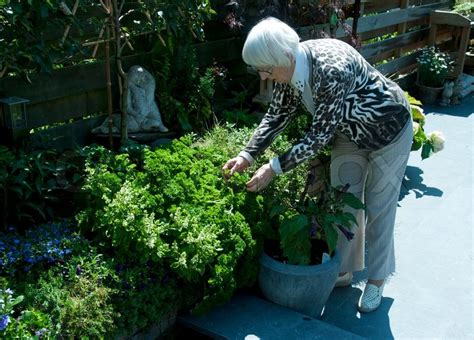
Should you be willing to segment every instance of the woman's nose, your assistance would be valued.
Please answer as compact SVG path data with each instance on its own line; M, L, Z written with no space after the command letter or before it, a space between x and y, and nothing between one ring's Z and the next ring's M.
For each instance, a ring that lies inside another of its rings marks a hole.
M261 80L265 80L265 79L269 78L269 74L266 72L259 72L259 73Z

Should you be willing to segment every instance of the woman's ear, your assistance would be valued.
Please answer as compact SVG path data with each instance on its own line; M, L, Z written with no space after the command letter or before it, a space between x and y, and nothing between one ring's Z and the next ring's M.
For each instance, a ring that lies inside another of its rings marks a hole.
M289 60L290 61L290 65L293 65L291 64L295 63L295 58L292 53L288 52L285 52L285 54Z

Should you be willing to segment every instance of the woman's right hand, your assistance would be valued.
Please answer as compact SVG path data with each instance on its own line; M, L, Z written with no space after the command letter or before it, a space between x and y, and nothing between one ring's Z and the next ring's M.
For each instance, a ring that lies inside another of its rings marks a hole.
M246 159L240 156L231 159L226 162L222 169L224 173L224 177L227 178L231 177L235 172L241 172L248 168L250 164L249 163ZM230 170L230 172L228 171L226 170Z

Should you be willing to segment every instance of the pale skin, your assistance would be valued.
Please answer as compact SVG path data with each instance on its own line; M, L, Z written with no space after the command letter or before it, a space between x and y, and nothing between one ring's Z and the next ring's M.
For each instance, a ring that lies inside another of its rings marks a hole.
M246 184L247 191L252 192L256 192L262 190L267 187L275 175L275 173L268 162L259 168L252 177ZM261 80L269 79L279 83L288 83L291 81L295 68L295 63L292 59L290 67L274 67L270 66L267 68L263 68L258 71ZM226 177L230 177L236 172L242 172L250 166L249 162L243 157L238 156L227 161L223 167L223 171L230 171ZM379 287L384 283L384 280L377 280L369 279L368 283L372 284ZM340 273L340 277L346 273ZM264 70L270 70L270 72Z

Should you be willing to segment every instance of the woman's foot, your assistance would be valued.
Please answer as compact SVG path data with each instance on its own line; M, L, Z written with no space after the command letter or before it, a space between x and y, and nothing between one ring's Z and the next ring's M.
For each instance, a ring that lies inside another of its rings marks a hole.
M375 310L379 307L381 303L383 290L385 282L385 280L369 280L359 301L358 306L358 311L366 313L371 312Z
M352 280L353 277L352 272L347 272L343 273L340 273L339 276L336 281L335 286L336 287L341 287L348 286L351 284Z

